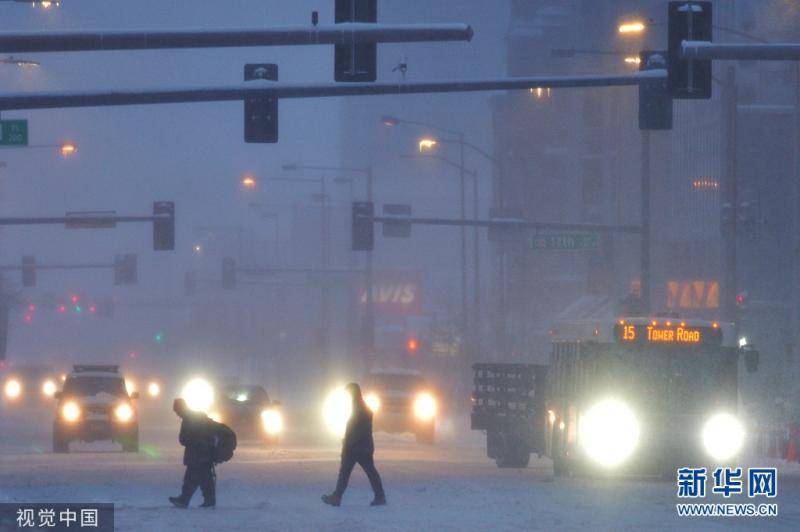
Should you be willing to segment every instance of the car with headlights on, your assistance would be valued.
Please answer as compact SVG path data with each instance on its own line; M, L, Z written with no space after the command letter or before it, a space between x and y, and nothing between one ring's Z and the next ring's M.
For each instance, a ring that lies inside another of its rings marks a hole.
M55 394L57 401L56 415L53 425L53 451L57 453L69 453L69 443L73 441L91 442L95 441L110 440L121 444L124 452L137 452L139 443L137 411L132 401L138 398L138 392L128 392L123 375L119 371L119 367L114 365L75 365L72 372L66 377L62 390Z
M365 377L363 388L365 401L373 413L373 430L377 432L399 433L408 432L414 433L418 443L433 444L435 439L435 429L439 406L436 395L432 387L419 372L411 370L401 370L374 370Z
M10 410L17 408L41 406L51 404L61 382L57 372L51 366L42 364L27 364L23 365L16 365L5 371L2 377L2 404Z
M283 430L283 414L280 401L272 400L263 386L259 385L243 385L229 384L221 386L216 395L213 405L209 411L209 416L216 421L224 423L233 429L241 439L259 439L270 445L278 444L279 436Z

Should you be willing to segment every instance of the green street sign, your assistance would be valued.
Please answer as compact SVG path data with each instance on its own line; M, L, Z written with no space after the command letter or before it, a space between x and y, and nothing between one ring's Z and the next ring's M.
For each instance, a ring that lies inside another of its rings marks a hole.
M567 233L561 234L534 235L532 241L532 248L537 250L540 249L565 250L578 250L597 249L599 245L599 235L596 233Z
M0 120L0 146L28 146L28 125L27 120Z

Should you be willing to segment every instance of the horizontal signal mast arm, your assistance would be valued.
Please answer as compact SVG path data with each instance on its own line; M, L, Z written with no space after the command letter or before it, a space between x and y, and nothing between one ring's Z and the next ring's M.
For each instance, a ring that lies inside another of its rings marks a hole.
M800 44L793 43L787 44L721 44L704 41L683 41L681 48L681 53L684 58L710 60L774 60L783 61L800 60Z
M10 110L182 103L189 103L242 100L246 98L273 97L284 99L329 97L365 95L390 95L508 90L527 90L541 87L566 88L613 86L637 86L643 83L666 79L666 70L651 70L628 75L506 78L479 80L460 80L425 82L389 82L334 84L287 84L258 80L232 86L163 89L159 90L134 90L83 92L31 92L12 94L0 94L0 110Z
M356 43L386 43L452 41L471 41L474 32L469 25L460 23L442 24L394 24L342 23L328 26L310 27L292 27L260 29L148 31L86 31L64 32L0 32L0 53L135 50L179 48L287 46L304 45L340 45Z
M420 225L459 226L516 229L555 230L568 231L588 231L608 233L641 233L641 226L625 225L610 225L594 224L535 222L523 220L511 219L467 220L444 218L405 217L399 216L374 216L372 217L363 217L377 223L384 223L393 224L404 223Z

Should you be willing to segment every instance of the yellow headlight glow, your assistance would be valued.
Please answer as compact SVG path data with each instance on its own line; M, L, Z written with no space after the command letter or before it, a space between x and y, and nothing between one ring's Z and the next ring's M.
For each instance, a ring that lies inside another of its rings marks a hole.
M222 423L222 417L220 413L216 411L210 411L212 412L208 413L208 417L214 421L219 422L217 423Z
M65 420L69 422L74 422L78 420L81 414L81 410L77 403L69 400L62 408L62 415Z
M4 388L4 392L6 397L10 399L17 399L21 395L22 391L22 387L19 381L15 379L11 379L6 382Z
M42 388L42 392L45 396L49 397L53 397L56 391L56 386L55 382L51 380L48 380L43 383Z
M125 385L126 391L129 396L135 391L136 391L136 386L135 382L131 379L129 378L125 378Z
M279 433L283 430L283 421L281 413L274 409L267 409L261 412L261 418L265 432L270 435L275 435Z
M150 397L154 397L154 398L159 396L161 391L160 386L157 382L154 381L149 383L148 388L148 394Z
M745 435L745 431L741 422L733 415L726 413L723 413L712 416L703 427L702 436L704 447L711 457L717 460L727 460L734 457L741 449L744 443Z
M579 419L579 432L580 442L587 455L601 466L610 468L618 465L630 456L638 445L640 431L638 422L632 410L624 403L615 399L607 399L599 402L587 410L585 414Z
M437 412L437 404L435 398L429 393L423 392L418 394L414 402L413 408L415 417L422 421L429 421L435 417Z
M130 421L133 416L133 410L130 405L124 403L117 406L114 411L115 416L117 420L124 423Z
M203 412L208 412L214 401L214 390L209 382L201 378L194 378L185 385L180 396L186 401L187 405L191 410Z
M379 396L375 393L368 393L364 398L366 403L368 407L373 413L377 413L380 409L381 403Z
M323 406L323 418L327 428L333 434L339 437L343 436L345 432L347 423L351 415L352 409L352 399L349 393L342 387L338 387L328 395Z

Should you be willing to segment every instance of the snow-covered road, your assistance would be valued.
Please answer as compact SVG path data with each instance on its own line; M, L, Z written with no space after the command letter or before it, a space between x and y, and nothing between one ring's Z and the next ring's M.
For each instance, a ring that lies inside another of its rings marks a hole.
M579 529L606 530L663 528L704 529L749 528L800 529L800 473L791 467L780 476L777 518L721 519L689 519L676 516L674 483L653 480L553 479L548 460L536 460L525 470L501 470L485 457L481 435L467 432L450 434L434 447L418 447L410 437L378 435L376 461L386 485L389 505L378 509L367 506L372 496L364 474L357 469L341 508L324 507L318 497L332 489L338 465L336 445L317 442L302 444L302 435L290 436L286 445L276 449L244 444L237 451L233 461L218 467L218 507L213 510L171 508L165 497L178 493L182 470L173 427L143 433L142 451L134 455L121 454L110 447L89 446L68 455L52 455L49 448L49 433L41 422L22 427L4 420L0 422L0 501L51 502L113 502L116 506L116 529L123 530L484 530ZM197 494L193 507L201 501Z

